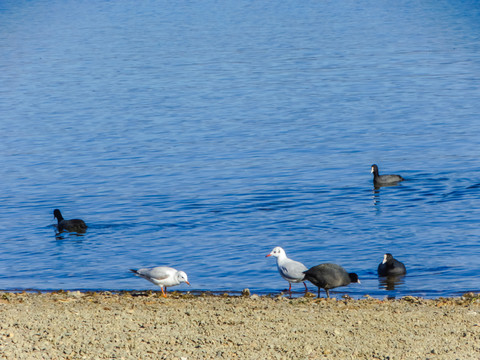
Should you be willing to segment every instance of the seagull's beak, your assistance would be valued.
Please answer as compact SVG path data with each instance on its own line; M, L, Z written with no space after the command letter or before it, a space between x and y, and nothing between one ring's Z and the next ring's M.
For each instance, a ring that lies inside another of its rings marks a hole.
M269 254L264 257L270 257L272 255L270 254Z
M190 281L186 281L186 283L190 286L191 286L189 282Z

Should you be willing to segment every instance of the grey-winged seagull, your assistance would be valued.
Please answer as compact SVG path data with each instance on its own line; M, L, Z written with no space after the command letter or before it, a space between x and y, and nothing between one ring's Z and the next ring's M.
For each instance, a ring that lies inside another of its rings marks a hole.
M166 292L168 287L175 286L184 283L190 284L186 273L182 271L178 271L174 268L163 266L151 268L142 268L137 270L133 269L130 269L134 274L143 278L151 282L156 285L160 286L164 297L167 297Z
M291 284L303 282L307 293L308 289L306 284L304 281L305 274L304 273L307 269L307 267L301 263L288 258L283 248L279 247L275 247L266 257L272 256L277 258L277 267L280 274L283 278L289 282L289 292L291 297Z

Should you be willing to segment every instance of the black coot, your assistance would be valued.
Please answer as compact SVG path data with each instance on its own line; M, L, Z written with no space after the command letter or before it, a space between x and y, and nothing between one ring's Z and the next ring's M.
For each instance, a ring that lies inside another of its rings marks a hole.
M320 290L321 288L325 289L328 298L330 297L329 290L337 287L349 285L351 283L360 283L359 279L357 274L353 273L349 273L342 267L336 264L330 263L326 263L315 266L304 272L305 275L305 279L309 281L313 284L318 287L318 297L320 297Z
M380 185L378 186L387 185L393 185L405 179L402 176L398 175L379 175L378 165L374 164L371 167L371 172L374 176L373 180L375 185Z
M405 265L401 262L395 259L390 253L386 253L382 262L378 266L377 272L379 276L395 276L402 275L406 274L406 270Z
M59 209L55 209L53 213L55 218L59 221L58 222L57 228L59 232L63 232L64 231L82 233L86 232L87 228L87 226L83 220L79 219L77 219L65 220L62 215Z

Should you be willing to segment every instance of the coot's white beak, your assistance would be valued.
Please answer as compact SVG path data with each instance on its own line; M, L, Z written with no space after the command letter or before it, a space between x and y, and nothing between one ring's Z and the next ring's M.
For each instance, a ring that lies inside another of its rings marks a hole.
M382 264L385 264L387 261L387 255L384 255L384 258Z

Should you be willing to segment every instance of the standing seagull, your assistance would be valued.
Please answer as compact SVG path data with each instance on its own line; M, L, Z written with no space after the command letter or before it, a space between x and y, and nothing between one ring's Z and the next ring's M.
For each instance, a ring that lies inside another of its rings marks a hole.
M167 297L166 292L168 287L175 286L180 284L184 282L190 285L186 273L182 271L178 271L174 268L163 266L151 268L144 268L136 270L134 269L130 269L134 274L140 276L156 285L160 286L164 297Z
M57 228L59 232L67 231L70 232L85 233L87 229L87 226L83 220L79 219L77 219L65 220L62 215L59 209L55 209L53 213L55 218L58 220Z
M405 180L402 176L398 175L379 175L378 165L374 164L371 167L371 171L374 175L373 181L375 186L383 186L394 185L401 181Z
M305 286L306 292L308 291L307 285L304 281L305 276L304 273L307 269L307 267L301 263L288 258L283 248L279 247L275 247L266 257L273 256L277 258L277 267L280 274L283 278L289 282L289 292L291 297L291 283L296 283L303 282Z
M305 279L311 282L318 287L318 297L320 297L320 290L321 288L325 289L328 298L330 299L329 290L337 287L344 286L348 285L353 282L360 283L357 273L348 273L344 268L339 265L330 263L325 263L313 267L303 273L305 274Z
M406 270L405 265L401 262L395 259L390 253L386 253L382 262L378 266L377 272L379 276L397 276L406 274Z

